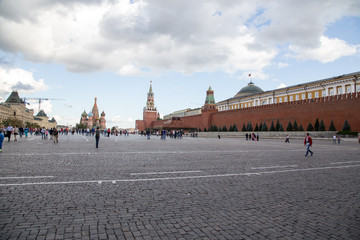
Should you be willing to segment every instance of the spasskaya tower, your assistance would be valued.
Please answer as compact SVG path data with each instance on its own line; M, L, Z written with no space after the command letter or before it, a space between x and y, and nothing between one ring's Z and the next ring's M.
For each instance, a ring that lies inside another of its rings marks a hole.
M140 131L145 131L147 128L151 128L152 126L152 122L156 121L158 117L157 108L156 110L154 99L154 94L152 88L152 81L150 81L150 86L149 91L147 94L147 100L146 105L143 110L143 120L136 120L136 129L138 129Z

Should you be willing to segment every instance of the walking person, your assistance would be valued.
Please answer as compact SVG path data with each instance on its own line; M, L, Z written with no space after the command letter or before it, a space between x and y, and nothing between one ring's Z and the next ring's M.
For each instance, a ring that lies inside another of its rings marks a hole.
M16 125L15 127L14 130L14 139L15 137L14 141L17 141L17 136L19 133L19 129Z
M53 133L54 143L58 143L58 137L59 133L56 127L53 128Z
M98 147L100 136L100 131L98 126L95 132L96 147L97 149Z
M221 136L219 131L218 134L218 139L221 139Z
M338 144L340 144L340 135L338 134L337 136Z
M29 128L26 126L24 130L25 137L27 138L28 136Z
M305 156L307 156L310 151L310 153L312 157L313 153L310 149L310 148L312 145L312 139L309 135L309 133L307 133L304 141L304 145L306 145L307 149Z
M333 135L333 144L336 144L336 135Z
M11 125L11 124L6 128L5 132L6 130L6 134L8 138L8 143L10 141L11 135L14 129Z
M290 137L288 134L286 137L285 143L291 143L289 141Z
M0 152L2 152L2 146L4 138L4 136L0 130Z

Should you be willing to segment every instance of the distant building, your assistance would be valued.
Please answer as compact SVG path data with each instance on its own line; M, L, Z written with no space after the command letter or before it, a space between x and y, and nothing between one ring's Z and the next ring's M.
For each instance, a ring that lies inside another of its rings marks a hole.
M176 111L171 114L165 116L163 120L159 120L151 122L148 120L146 123L147 128L151 128L156 130L163 129L186 129L191 130L206 131L210 129L214 126L225 129L236 126L239 130L251 123L252 126L267 126L268 129L272 124L278 122L284 129L289 123L293 124L296 120L297 125L305 129L311 124L314 125L316 119L322 121L327 131L332 123L337 131L342 130L345 120L350 124L352 131L360 131L360 82L359 80L360 72L355 72L338 76L268 91L264 91L253 83L252 81L231 98L215 103L214 92L210 87L207 92L205 103L201 109L201 114L187 115L190 109Z
M13 91L4 103L0 103L0 124L4 120L10 118L14 118L20 120L24 123L24 127L28 121L28 123L37 123L40 127L44 127L48 129L54 127L58 124L54 118L50 120L42 109L35 117L34 114L34 109L26 109L26 104L19 96L18 91Z
M27 109L25 105L25 103L19 96L17 91L13 91L4 103L0 103L0 123L4 120L9 118L13 118L18 119L25 123L26 122L33 123L33 118L34 110L32 109Z
M95 102L91 112L88 113L88 115L84 109L84 111L81 116L80 123L81 124L85 126L86 128L90 128L90 129L99 127L101 129L106 129L106 125L105 114L104 110L101 114L101 117L99 117L99 113L97 105L97 98L95 98Z
M32 119L34 119L34 123L36 123L41 127L45 127L47 129L53 128L57 126L57 123L55 119L53 117L50 121L49 119L45 112L43 110L39 110L41 111Z
M136 120L136 124L135 128L140 131L145 131L147 128L151 128L151 124L159 118L159 115L155 106L154 98L154 94L152 88L152 82L150 82L150 87L147 97L146 107L144 107L143 112L143 120Z

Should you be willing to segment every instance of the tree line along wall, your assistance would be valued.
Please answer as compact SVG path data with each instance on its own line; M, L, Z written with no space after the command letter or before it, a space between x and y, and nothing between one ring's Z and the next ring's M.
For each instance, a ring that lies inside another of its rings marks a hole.
M174 121L169 126L177 127L181 128L181 126L195 128L203 130L210 129L211 125L215 125L221 129L224 125L228 129L235 124L240 132L244 123L246 127L250 121L254 129L256 124L265 123L269 130L272 122L275 125L278 119L285 131L289 121L293 124L295 119L299 127L301 124L305 131L310 122L313 126L317 117L319 121L323 120L327 131L332 120L337 130L342 130L345 120L349 122L352 131L356 131L360 132L360 95L358 94L346 94L313 99L259 106L234 110L208 113L194 116L182 117L178 122ZM163 120L152 123L154 128L166 127L165 123L170 120Z

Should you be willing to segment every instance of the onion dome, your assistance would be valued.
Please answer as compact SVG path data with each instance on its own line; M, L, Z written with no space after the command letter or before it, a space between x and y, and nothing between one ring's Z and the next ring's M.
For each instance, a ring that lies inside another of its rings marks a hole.
M91 112L89 112L88 115L88 117L93 117L93 113Z
M105 116L104 110L101 114L101 116Z
M236 97L241 97L249 95L258 94L263 92L264 91L260 88L256 86L255 85L253 82L250 82L247 86L243 87L235 96Z
M84 109L84 112L80 115L83 117L87 117L87 114Z

